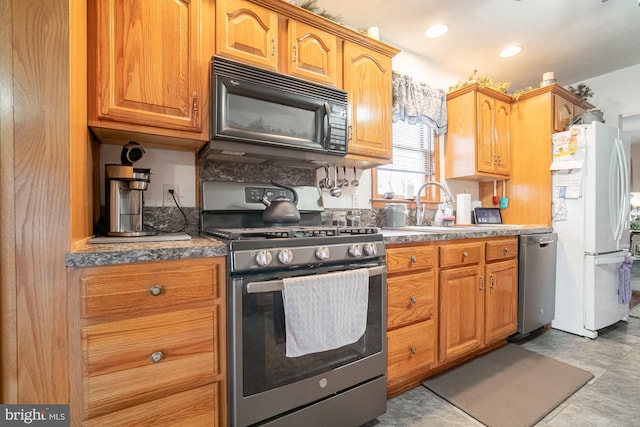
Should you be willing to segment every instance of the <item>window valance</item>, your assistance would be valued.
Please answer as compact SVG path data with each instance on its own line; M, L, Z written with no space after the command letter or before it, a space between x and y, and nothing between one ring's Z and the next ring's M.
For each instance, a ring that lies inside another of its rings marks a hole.
M392 80L393 94L393 122L401 120L411 124L420 123L424 123L434 128L437 134L440 135L447 131L447 114L446 93L441 89L433 88L427 84L422 82L414 82L412 77L394 72Z

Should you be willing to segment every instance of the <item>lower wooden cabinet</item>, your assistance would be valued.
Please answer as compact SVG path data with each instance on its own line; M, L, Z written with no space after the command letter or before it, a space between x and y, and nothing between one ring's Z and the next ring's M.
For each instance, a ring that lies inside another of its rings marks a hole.
M390 246L387 250L388 312L387 330L388 350L387 379L387 395L392 396L415 386L428 377L507 342L506 338L517 331L518 267L517 262L518 236L509 236L448 241L426 244L410 244Z
M439 363L446 364L467 357L471 354L502 342L517 329L518 268L517 263L517 236L487 240L477 239L463 243L453 243L440 246L439 309L440 338L439 345Z
M70 307L76 307L70 314L70 344L71 388L70 409L72 425L165 426L185 425L226 426L225 411L224 257L152 262L69 269Z
M388 293L387 334L388 349L387 390L388 395L395 394L413 385L422 378L433 368L436 361L436 348L437 338L436 319L437 297L435 283L435 272L434 245L387 248L387 265L388 269L387 280Z

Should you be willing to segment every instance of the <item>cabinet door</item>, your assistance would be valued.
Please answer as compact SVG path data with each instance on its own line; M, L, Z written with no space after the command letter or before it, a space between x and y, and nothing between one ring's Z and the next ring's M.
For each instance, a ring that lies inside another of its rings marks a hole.
M495 104L492 98L481 93L477 93L477 170L480 172L493 173L495 168L494 166L495 162L494 151L494 126Z
M245 0L224 0L216 2L216 54L252 64L267 69L277 70L278 62L277 29L278 17L276 13Z
M95 62L91 61L89 65L90 82L95 82L95 104L91 109L98 119L180 130L199 131L201 127L200 106L204 97L202 91L205 86L202 78L200 59L202 54L201 21L201 0L184 1L168 0L141 0L133 2L125 2L121 0L100 0L95 3L89 2L90 27L89 46L95 46Z
M484 287L479 265L440 271L439 315L440 327L440 362L447 362L458 358L480 348L483 344L484 310Z
M349 153L390 162L392 158L392 133L391 124L392 92L391 81L392 75L391 58L345 41L344 48L344 85L349 95L349 103L351 107Z
M325 84L336 86L338 82L337 65L337 37L333 35L310 26L293 20L289 20L288 27L288 74Z
M499 100L495 100L494 117L494 143L493 150L495 173L503 175L509 175L511 170L510 163L510 137L509 133L510 109L510 104Z
M490 344L497 341L503 340L510 335L516 332L517 328L517 309L518 283L517 260L509 260L486 265L486 314L485 343Z
M434 319L429 320L391 331L387 332L388 346L387 380L391 387L401 381L410 379L410 377L423 376L425 371L434 366L436 355L436 337L434 323Z
M559 132L564 131L566 127L571 124L574 116L574 104L566 99L558 95L554 95L554 131Z

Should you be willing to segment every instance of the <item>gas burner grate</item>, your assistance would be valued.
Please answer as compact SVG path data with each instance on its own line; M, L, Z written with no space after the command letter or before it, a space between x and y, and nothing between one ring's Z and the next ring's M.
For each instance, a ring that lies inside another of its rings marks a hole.
M302 226L294 226L290 227L276 227L254 228L203 229L203 231L207 234L229 240L273 239L294 238L333 237L343 235L375 234L379 231L377 227L359 227L355 228L349 227L343 228L327 226L312 226L308 227Z

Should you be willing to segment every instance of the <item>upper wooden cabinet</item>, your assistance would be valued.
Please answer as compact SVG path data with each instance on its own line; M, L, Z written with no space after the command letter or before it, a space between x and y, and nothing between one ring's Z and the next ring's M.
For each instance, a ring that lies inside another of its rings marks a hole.
M146 134L201 140L208 140L208 67L211 37L203 33L203 22L211 13L209 0L178 1L174 0L141 0L134 2L125 2L121 0L93 0L88 2L88 53L89 123L100 137L104 129L139 132Z
M238 60L242 62L273 70L278 70L278 14L268 9L252 3L246 0L222 0L216 2L216 54Z
M287 50L288 74L305 79L335 86L340 86L338 79L338 40L336 36L320 30L306 24L288 19L288 41Z
M553 84L523 94L511 105L510 132L512 140L517 142L517 149L513 153L510 179L506 183L506 194L509 199L508 208L501 210L504 223L515 224L536 224L551 225L551 173L549 169L552 160L551 143L551 136L554 132L563 131L572 121L574 116L587 109L595 108L560 86ZM485 203L490 203L493 192L493 183L479 183L480 199Z
M488 88L480 88L478 84L473 84L447 95L448 121L447 143L445 149L445 168L446 178L478 180L503 179L508 178L511 172L510 133L510 110L511 96Z
M293 19L280 16L276 12L246 0L223 0L217 2L216 54L264 68L329 85L337 86L338 80L337 64L338 60L338 38L334 35ZM286 26L279 25L279 22L286 22Z
M350 138L348 144L348 159L369 161L381 163L390 163L392 159L392 81L391 57L370 50L350 42L344 42L344 88L348 93L351 110L350 121Z

